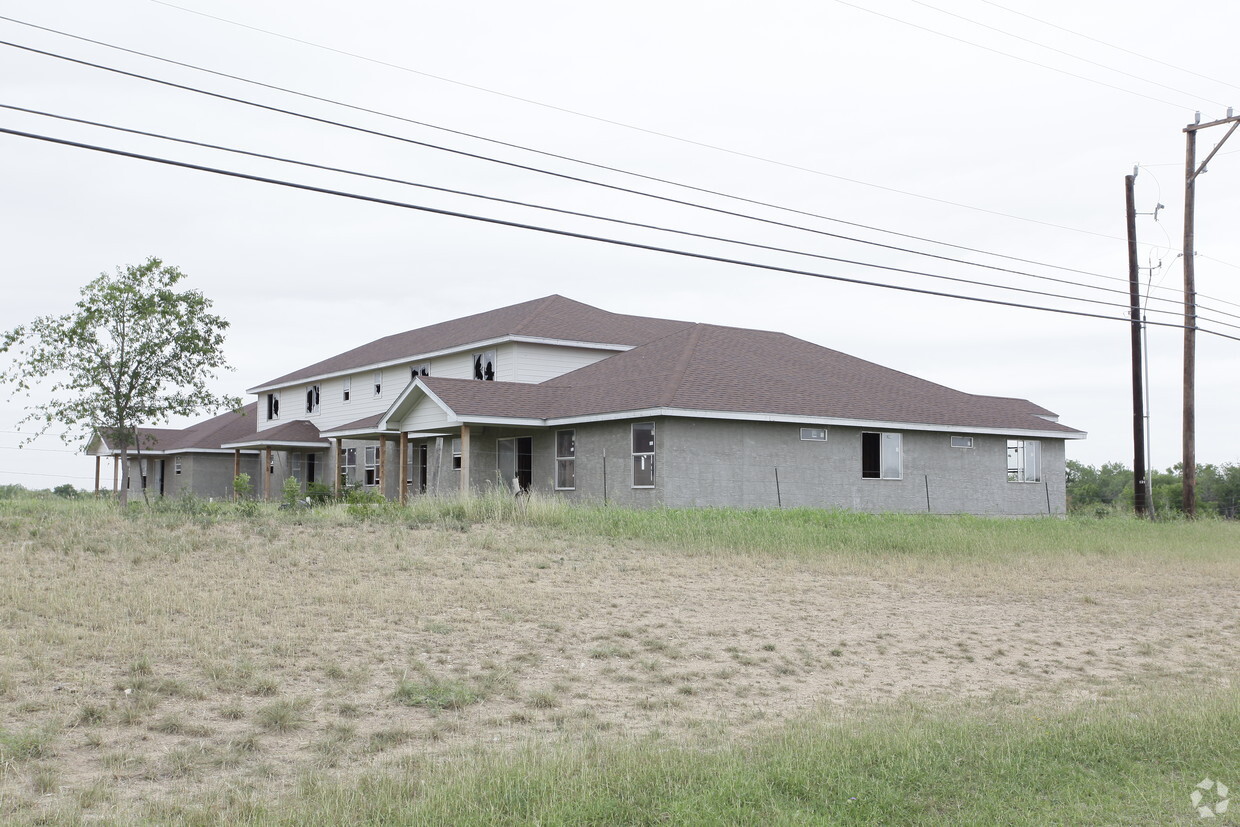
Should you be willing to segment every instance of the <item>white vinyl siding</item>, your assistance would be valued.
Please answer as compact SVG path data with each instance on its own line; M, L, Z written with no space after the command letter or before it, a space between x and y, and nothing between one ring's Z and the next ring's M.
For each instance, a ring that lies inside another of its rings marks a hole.
M512 343L510 358L499 357L499 378L503 380L530 383L540 383L617 354L616 352L528 343ZM502 348L501 353L508 354Z

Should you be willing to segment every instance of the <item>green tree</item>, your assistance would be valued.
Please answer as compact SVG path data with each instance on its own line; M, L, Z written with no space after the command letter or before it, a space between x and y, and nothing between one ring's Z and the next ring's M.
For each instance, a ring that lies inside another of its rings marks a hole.
M240 399L213 393L208 386L218 370L229 370L222 352L227 321L209 312L213 304L197 290L175 290L186 274L152 256L143 265L117 268L115 274L104 273L81 289L75 311L59 316L42 316L2 334L0 352L11 356L0 376L0 384L9 384L29 398L38 385L44 400L29 406L20 424L34 423L38 431L31 438L56 429L67 443L73 435L89 440L96 433L120 449L123 477L120 492L122 506L127 500L129 449L140 449L138 425L161 425L171 418L240 407Z

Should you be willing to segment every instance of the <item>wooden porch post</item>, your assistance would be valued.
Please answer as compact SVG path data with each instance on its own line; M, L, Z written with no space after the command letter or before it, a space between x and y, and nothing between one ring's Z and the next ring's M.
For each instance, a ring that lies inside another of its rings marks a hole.
M113 485L112 490L113 494L117 494L119 490L119 472L120 468L118 456L113 456Z
M241 452L240 448L234 448L233 476L234 482L240 474ZM234 486L232 499L235 501L237 498L236 490Z
M341 438L335 438L331 441L334 445L334 483L333 488L335 497L339 498L341 494L341 482L343 471L343 450Z
M402 430L399 437L399 461L398 465L399 469L398 481L399 493L398 501L402 506L407 503L408 484L407 486L408 472L408 438L407 433Z
M468 497L470 492L470 433L468 424L462 424L461 429L461 462L460 493L462 497Z
M100 492L101 466L101 455L96 455L94 482L94 494L97 498Z
M387 441L383 435L379 435L378 440L378 490L387 500L387 491L388 483L386 467L386 451Z
M265 447L265 462L262 470L263 480L263 500L270 500L270 488L272 460L272 450L270 446Z

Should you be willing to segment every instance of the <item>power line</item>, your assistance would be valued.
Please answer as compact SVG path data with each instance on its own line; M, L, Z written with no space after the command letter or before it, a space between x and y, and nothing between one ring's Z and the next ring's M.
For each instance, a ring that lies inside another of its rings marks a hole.
M92 481L94 477L78 475L60 474L55 474L28 472L24 472L4 470L0 471L0 475L9 475L30 476L48 478L83 479Z
M1 15L0 19L84 42L258 86L487 142L657 182L871 230L968 251L1094 276L1098 274L916 236L781 206L553 153L358 106L162 57ZM361 60L554 110L728 154L898 194L1019 221L1115 240L1124 240L1115 236L961 203L826 172L648 129L477 86L267 30L157 0L150 0L156 3L294 42Z
M31 448L23 446L0 446L0 450L13 450L24 451L45 452L69 454L79 455L81 452L62 449L49 449Z
M1172 107L1194 111L1196 107L1188 107L1101 81L1009 53L1002 50L980 44L899 18L841 0L834 0L836 3L942 37L1015 60L1115 90L1140 97Z
M483 155L358 126L256 102L195 87L99 64L76 58L1 40L0 44L65 61L137 79L257 108L308 120L370 135L399 141L422 147L528 171L546 175L578 183L582 183L679 205L786 228L799 230L842 240L961 264L1044 280L1066 284L1087 289L1100 290L1106 292L1123 293L1124 291L1117 290L1034 274L1023 271L976 262L863 239L818 229L711 206L593 180ZM1088 271L1072 270L1080 274L1118 281L1123 279L1090 273ZM1172 302L1172 299L1155 298L1159 301ZM1072 269L1059 267L1055 265L1041 265L1061 269ZM679 186L687 186L668 181L663 182ZM712 193L734 198L722 193ZM998 255L982 251L978 251L990 255ZM776 205L765 205L783 209Z
M1220 106L1227 106L1220 102L1121 70L1096 61L1091 60L1014 33L986 24L963 15L952 12L932 5L922 0L909 0L916 4L932 10L973 24L980 27L1068 57L1146 83L1180 94L1205 101Z
M1069 309L1026 304L984 297L948 293L907 286L884 283L660 246L456 211L354 193L153 156L0 127L0 133L123 157L262 183L454 218L636 249L793 275L800 275L838 282L993 305L1055 313L1064 315L1130 323L1126 318ZM1239 342L1240 337L1198 327L1204 333ZM1183 329L1183 325L1167 322L1149 321L1149 325L1179 329Z
M1240 86L1187 69L1152 57L1064 27L1002 5L991 0L981 0L982 2L1012 14L1017 15L1067 33L1160 65L1216 83L1240 90Z
M932 273L763 244L667 227L515 200L335 167L151 132L123 127L1 103L0 108L194 146L374 180L527 208L542 210L558 214L603 221L638 228L670 233L710 241L732 244L774 252L785 253L840 263L985 287L1105 306L1127 308L1127 303L1111 302ZM1181 311L1151 309L1152 313L1179 315ZM1107 289L1088 285L1073 285L1098 290ZM1228 327L1240 328L1236 325L1211 320ZM1224 314L1239 319L1240 315ZM1035 278L1049 278L1029 274ZM1050 279L1070 284L1064 280Z

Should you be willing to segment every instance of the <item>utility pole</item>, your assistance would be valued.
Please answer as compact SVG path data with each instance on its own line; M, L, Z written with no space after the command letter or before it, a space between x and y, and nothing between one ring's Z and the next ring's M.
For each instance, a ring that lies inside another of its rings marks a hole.
M1240 124L1240 117L1233 116L1233 110L1229 107L1226 118L1204 123L1200 123L1200 113L1196 114L1195 122L1185 127L1186 139L1186 173L1184 215L1183 265L1184 269L1184 335L1183 440L1183 510L1186 516L1191 518L1196 516L1195 407L1195 339L1197 319L1194 256L1195 180L1206 168L1210 161ZM1228 131L1200 165L1196 165L1196 131L1223 124L1232 124Z
M1142 365L1142 327L1140 313L1140 295L1135 200L1135 181L1138 170L1134 167L1133 174L1125 176L1125 189L1130 299L1133 411L1134 465L1134 505L1137 516L1146 516L1148 500L1147 493L1147 465L1145 452L1144 423L1144 401Z

